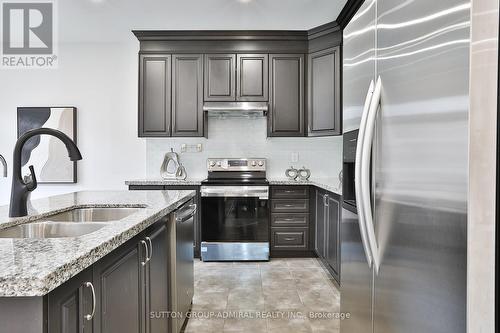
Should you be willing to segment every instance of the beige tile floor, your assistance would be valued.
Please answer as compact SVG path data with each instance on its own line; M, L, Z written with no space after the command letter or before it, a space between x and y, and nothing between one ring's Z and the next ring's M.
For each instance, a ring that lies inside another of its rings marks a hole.
M339 320L331 317L339 312L340 294L329 274L322 267L317 259L306 258L302 259L274 259L269 262L259 263L206 263L195 260L195 292L192 315L198 318L190 318L185 329L185 333L220 333L224 332L279 333L339 333ZM330 317L326 319L312 318L311 313Z

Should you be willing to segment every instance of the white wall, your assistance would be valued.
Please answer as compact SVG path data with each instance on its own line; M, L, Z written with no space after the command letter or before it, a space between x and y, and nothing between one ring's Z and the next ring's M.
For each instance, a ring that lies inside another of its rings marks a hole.
M59 68L50 70L0 70L0 154L5 156L11 169L12 163L12 152L16 139L16 107L21 106L75 106L78 110L78 145L81 149L84 159L79 162L78 185L41 185L33 194L33 198L84 189L125 189L124 180L134 178L143 178L146 174L146 141L137 137L137 60L138 42L130 31L135 29L306 29L335 20L346 0L253 0L246 2L239 0L147 0L58 0ZM0 178L0 205L8 203L10 192L10 179ZM238 152L244 153L247 148L241 148ZM153 159L149 165L155 165ZM268 149L262 145L260 149Z
M497 209L496 202L499 191L496 184L498 161L497 155L498 93L499 28L500 6L498 0L473 0L471 12L470 84L469 141L469 175L467 249L467 332L495 332L496 319L495 306L495 285L498 272L496 265L496 249L498 242L495 235L498 224L496 220Z
M190 152L180 154L180 160L186 168L189 178L198 178L203 179L207 176L206 163L207 158L228 157L255 157L268 159L268 178L285 178L284 171L292 165L297 168L305 167L310 169L313 178L337 177L342 167L342 137L302 138L267 138L267 122L265 117L253 119L224 119L208 118L208 139L202 138L183 138L147 139L146 168L147 177L160 178L160 168L165 153L172 148L177 152L181 153L181 144L194 145L200 143L204 146L202 153ZM293 152L298 153L299 160L295 163L291 163L291 156Z

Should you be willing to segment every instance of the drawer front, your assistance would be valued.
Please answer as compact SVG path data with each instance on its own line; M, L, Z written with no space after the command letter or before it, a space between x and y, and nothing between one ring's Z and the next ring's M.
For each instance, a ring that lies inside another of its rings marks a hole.
M298 186L295 185L291 186L276 186L272 187L271 192L271 197L274 198L304 198L304 199L309 197L309 188L306 186Z
M288 226L307 227L309 224L309 213L296 213L292 214L282 213L275 213L271 215L271 225L277 227L284 226Z
M272 234L271 245L273 249L280 250L307 250L308 246L308 228L272 228Z
M309 212L309 199L275 199L271 201L272 211L277 213L282 212L290 213L297 212L301 212L305 213Z

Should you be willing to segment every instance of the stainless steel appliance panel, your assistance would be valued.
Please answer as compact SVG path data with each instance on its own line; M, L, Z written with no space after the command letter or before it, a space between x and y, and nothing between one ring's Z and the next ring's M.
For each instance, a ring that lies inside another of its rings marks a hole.
M173 311L183 314L183 316L174 318L172 322L173 328L173 332L178 333L182 327L183 323L186 318L185 316L191 308L192 300L194 293L194 250L193 246L194 224L194 217L198 206L192 200L181 208L175 215L175 231L172 236L176 238L172 240L172 246L176 248L171 250L174 257L171 260L174 265L171 268L174 275L172 292L174 299L174 306Z
M368 265L362 242L354 195L354 163L358 131L352 131L359 129L364 105L370 84L375 78L376 37L375 32L376 14L376 0L366 0L345 29L343 35L344 42L343 47L343 125L344 133L350 132L344 138L344 164L343 177L344 189L343 206L351 204L350 209L342 209L341 236L341 298L340 302L341 312L350 313L351 319L341 320L341 333L363 333L372 331L372 293L373 277L372 270Z
M201 252L202 260L206 262L209 261L269 261L270 246L269 242L202 242L201 247Z
M341 305L341 313L350 313L350 318L341 321L340 324L341 333L365 333L372 332L372 298L373 270L368 266L361 239L358 216L350 209L342 208L341 239L341 297L340 301Z
M232 261L255 260L269 260L269 224L270 218L269 199L269 186L236 186L201 186L202 224L202 233L201 256L203 261Z
M377 121L374 150L374 202L376 234L380 267L374 283L374 333L466 332L466 232L467 170L469 39L470 2L463 0L422 1L378 0L377 5L377 71L382 83L381 101Z
M364 104L366 96L371 80L374 80L375 74L375 59L376 55L375 46L376 0L365 0L365 1L343 32L343 75L342 80L343 100L343 132L345 133L359 128Z

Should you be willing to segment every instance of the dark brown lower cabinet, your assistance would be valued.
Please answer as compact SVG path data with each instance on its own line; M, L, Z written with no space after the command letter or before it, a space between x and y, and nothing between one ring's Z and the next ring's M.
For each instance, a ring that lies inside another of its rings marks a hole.
M326 206L326 193L316 189L315 195L316 199L315 216L316 223L315 234L315 250L317 254L320 258L326 258L326 213L327 215Z
M328 203L327 208L328 213L327 234L326 260L332 269L336 272L338 277L340 270L340 201L334 197L330 194L327 199Z
M85 317L91 315L92 311L92 293L90 285L87 284L92 282L92 270L86 270L70 280L62 286L57 288L48 295L48 332L53 333L92 333L92 319L89 320Z
M93 270L93 278L96 296L96 311L94 319L94 333L141 333L145 332L145 290L144 286L147 261L146 246L145 240L138 241L136 240L121 247L117 250L98 261Z
M289 185L276 185L271 187L271 235L270 244L272 257L312 257L309 227L310 229L309 217L310 213L309 208L309 186Z
M318 189L316 190L315 231L315 250L317 255L325 264L336 280L340 282L340 196L336 194Z
M169 272L170 262L169 237L167 225L170 217L166 216L147 229L106 256L87 269L56 289L47 296L48 304L48 332L53 333L170 333L170 322L168 317L164 315L170 308Z

